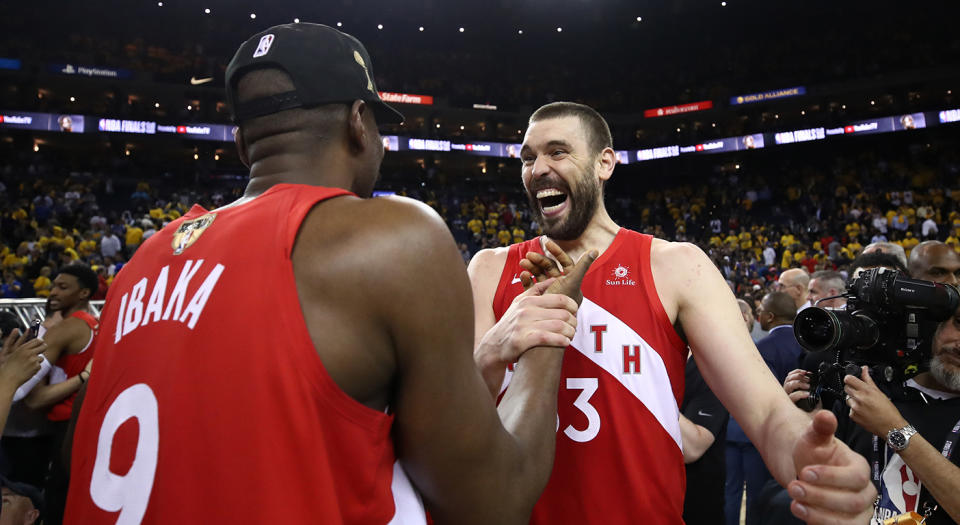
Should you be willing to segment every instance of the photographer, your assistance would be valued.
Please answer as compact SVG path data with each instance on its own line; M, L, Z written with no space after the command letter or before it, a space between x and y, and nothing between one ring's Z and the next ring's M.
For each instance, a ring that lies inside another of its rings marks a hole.
M960 433L960 311L954 317L940 324L933 337L930 369L906 381L902 392L895 392L890 400L876 385L864 366L860 379L850 374L844 378L849 413L840 417L837 436L874 465L873 475L879 494L873 523L880 523L891 517L907 514L918 522L929 513L926 523L930 525L960 521L960 458L954 449ZM911 523L904 515L899 523Z

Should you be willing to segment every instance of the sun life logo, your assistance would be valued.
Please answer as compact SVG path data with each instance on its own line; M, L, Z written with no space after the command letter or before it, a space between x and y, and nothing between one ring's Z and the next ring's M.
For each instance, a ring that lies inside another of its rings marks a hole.
M612 271L614 279L610 279L606 280L606 284L612 286L634 286L637 284L635 280L629 279L629 268L621 264Z

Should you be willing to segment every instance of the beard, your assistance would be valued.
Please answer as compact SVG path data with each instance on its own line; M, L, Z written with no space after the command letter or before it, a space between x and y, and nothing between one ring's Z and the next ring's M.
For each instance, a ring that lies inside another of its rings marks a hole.
M941 385L952 391L960 392L960 372L943 362L939 356L934 356L930 362L930 373Z
M582 235L599 206L599 201L601 192L600 185L595 176L595 170L592 166L575 179L574 186L570 187L561 179L555 183L549 179L542 179L532 184L527 190L528 198L533 217L541 225L544 232L550 239L568 241L576 239ZM559 219L547 219L542 212L541 205L536 195L539 190L558 186L566 193L569 202L566 217Z

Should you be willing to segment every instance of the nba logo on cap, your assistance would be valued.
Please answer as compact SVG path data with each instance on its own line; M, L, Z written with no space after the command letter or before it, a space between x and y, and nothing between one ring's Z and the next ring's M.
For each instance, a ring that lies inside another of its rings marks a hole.
M268 34L263 36L260 40L257 48L254 54L253 53L253 58L261 57L267 54L274 40L274 34Z

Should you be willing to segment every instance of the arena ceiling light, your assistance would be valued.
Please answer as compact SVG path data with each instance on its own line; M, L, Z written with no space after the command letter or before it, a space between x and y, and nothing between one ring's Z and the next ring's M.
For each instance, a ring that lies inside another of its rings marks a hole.
M294 18L294 23L300 23L300 19L298 18Z
M74 96L71 96L70 99L71 102L75 102L76 100Z
M382 24L378 24L377 27L378 30L382 30L383 29L383 25ZM339 28L341 24L338 21L338 26Z
M523 30L521 28L519 31L518 29L518 34L521 35L523 34Z
M462 33L466 30L465 29L464 27L459 27L459 32Z
M161 1L159 1L157 5L159 6L157 7L163 7L163 2Z
M204 11L205 14L210 14L211 12L212 11L208 8L205 8Z
M342 22L337 22L337 27L342 27Z
M641 22L642 21L642 17L641 16L637 16L636 19L637 22Z
M251 13L250 16L251 19L256 19L256 15L257 16L255 13Z
M419 29L420 32L423 32L424 31L424 27L422 26L420 26Z
M726 7L727 6L727 2L726 1L722 1L721 4L722 7Z
M562 27L558 27L556 28L557 32L562 32L563 28L562 30Z

